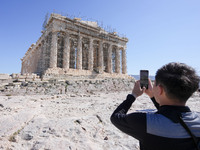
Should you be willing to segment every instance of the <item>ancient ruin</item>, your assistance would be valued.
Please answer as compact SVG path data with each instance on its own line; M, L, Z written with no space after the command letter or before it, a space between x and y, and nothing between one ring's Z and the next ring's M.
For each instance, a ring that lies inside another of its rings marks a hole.
M79 18L72 19L58 14L51 14L51 15L46 24L41 36L36 43L37 44L32 44L22 59L22 63L21 74L29 74L34 73L41 76L54 75L95 75L93 74L109 77L115 76L120 77L127 77L126 52L126 44L128 41L128 39L124 37L119 37L116 32L107 32L102 28L98 26L97 22L87 21L83 21Z

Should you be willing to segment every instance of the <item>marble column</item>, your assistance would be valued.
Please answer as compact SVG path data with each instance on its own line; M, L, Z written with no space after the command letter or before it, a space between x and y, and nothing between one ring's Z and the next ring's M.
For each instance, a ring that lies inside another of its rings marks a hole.
M64 44L63 59L63 68L65 69L69 69L70 57L70 36L68 33L65 35Z
M116 73L118 73L119 75L120 71L120 51L118 46L116 49L116 54L115 63Z
M21 70L21 74L24 74L25 73L24 68L25 68L24 61L25 60L21 59L22 61L21 65L22 64Z
M99 59L98 58L99 63L98 61L99 67L98 65L99 70L99 73L102 73L103 71L103 41L99 41L99 49L98 53Z
M109 44L108 51L108 73L112 73L112 44Z
M76 69L82 69L82 38L79 34L78 39L77 52L77 59L76 62L77 60L76 65Z
M91 37L89 40L89 53L88 66L88 70L93 71L93 59L94 61L93 56L93 40Z
M44 60L45 56L45 43L44 39L41 43L41 57L40 55L41 59L41 71L42 73L45 69L45 58Z
M122 72L123 74L127 74L127 70L126 57L126 47L124 47L124 49L122 51Z
M57 66L57 32L53 32L52 35L51 47L50 58L50 66L48 67L52 68L56 68Z

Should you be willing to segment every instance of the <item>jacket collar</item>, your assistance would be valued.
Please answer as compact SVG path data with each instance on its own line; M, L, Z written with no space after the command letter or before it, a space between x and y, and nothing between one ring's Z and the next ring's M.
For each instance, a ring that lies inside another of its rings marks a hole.
M157 112L159 114L161 114L173 121L174 123L178 123L179 122L179 118L182 117L182 113L189 112L191 112L190 108L187 106L180 106L166 105L162 105L164 106L160 106Z

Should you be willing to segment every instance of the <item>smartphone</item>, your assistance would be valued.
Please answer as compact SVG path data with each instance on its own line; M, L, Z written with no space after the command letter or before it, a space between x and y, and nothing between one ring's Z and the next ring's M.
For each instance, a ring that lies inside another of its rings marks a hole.
M148 82L149 75L149 71L147 70L140 70L140 82L141 88L146 87L144 88L148 89L148 85L149 81Z

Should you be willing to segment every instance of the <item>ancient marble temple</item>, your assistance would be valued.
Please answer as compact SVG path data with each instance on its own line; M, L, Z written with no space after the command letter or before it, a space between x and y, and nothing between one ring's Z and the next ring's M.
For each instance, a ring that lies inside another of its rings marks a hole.
M116 75L120 74L121 76L127 74L126 55L126 44L128 41L128 39L123 37L119 37L115 32L111 33L106 31L98 26L97 22L83 21L79 18L71 19L61 15L57 14L51 14L49 19L41 36L35 44L32 44L22 59L22 63L21 74L35 73L39 75L50 74L67 74L84 75L99 74L112 75Z

